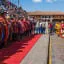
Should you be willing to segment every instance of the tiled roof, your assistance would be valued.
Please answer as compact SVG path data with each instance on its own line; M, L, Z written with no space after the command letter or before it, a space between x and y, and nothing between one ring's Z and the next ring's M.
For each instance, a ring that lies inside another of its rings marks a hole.
M28 12L28 15L64 15L64 12L56 11L37 11L33 12Z

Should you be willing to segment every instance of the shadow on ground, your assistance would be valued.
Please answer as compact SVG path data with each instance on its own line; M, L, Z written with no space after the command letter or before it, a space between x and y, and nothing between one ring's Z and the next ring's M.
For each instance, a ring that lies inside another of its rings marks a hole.
M27 39L27 37L21 41L19 43L18 41L14 42L5 48L1 49L0 50L0 64L7 64L3 62L5 60L9 58L13 55L17 53L18 52L23 52L23 49L29 44L28 41L33 40L31 39L35 37L33 36L29 37Z

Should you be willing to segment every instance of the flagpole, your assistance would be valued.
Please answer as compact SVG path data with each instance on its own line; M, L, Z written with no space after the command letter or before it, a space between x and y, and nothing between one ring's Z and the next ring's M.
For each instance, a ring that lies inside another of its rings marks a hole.
M11 0L10 1L10 9L11 7Z
M18 1L18 8L19 6L19 0Z

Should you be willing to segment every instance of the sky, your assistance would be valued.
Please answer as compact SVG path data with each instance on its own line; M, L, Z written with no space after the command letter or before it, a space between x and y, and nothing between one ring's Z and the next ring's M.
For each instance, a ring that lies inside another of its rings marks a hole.
M20 0L19 1L20 1L20 4L19 5L22 6L23 9L27 11L60 11L64 12L64 0ZM18 0L13 0L9 0L12 2L17 5L18 5L18 4Z

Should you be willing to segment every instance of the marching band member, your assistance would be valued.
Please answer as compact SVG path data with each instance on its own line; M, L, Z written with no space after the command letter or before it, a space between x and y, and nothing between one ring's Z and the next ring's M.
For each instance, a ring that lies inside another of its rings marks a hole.
M6 13L3 9L2 13L0 12L1 13L0 20L2 23L2 27L3 25L2 30L3 30L2 32L3 38L2 36L2 41L5 46L7 45L8 33L8 27L6 23L5 13L6 15Z
M13 18L12 21L12 27L13 35L12 36L14 41L18 40L17 39L18 29L17 21L16 18Z
M3 24L4 20L2 16L1 15L0 13L0 43L1 47L0 45L1 48L3 43L4 44L3 42L4 38L4 29Z

